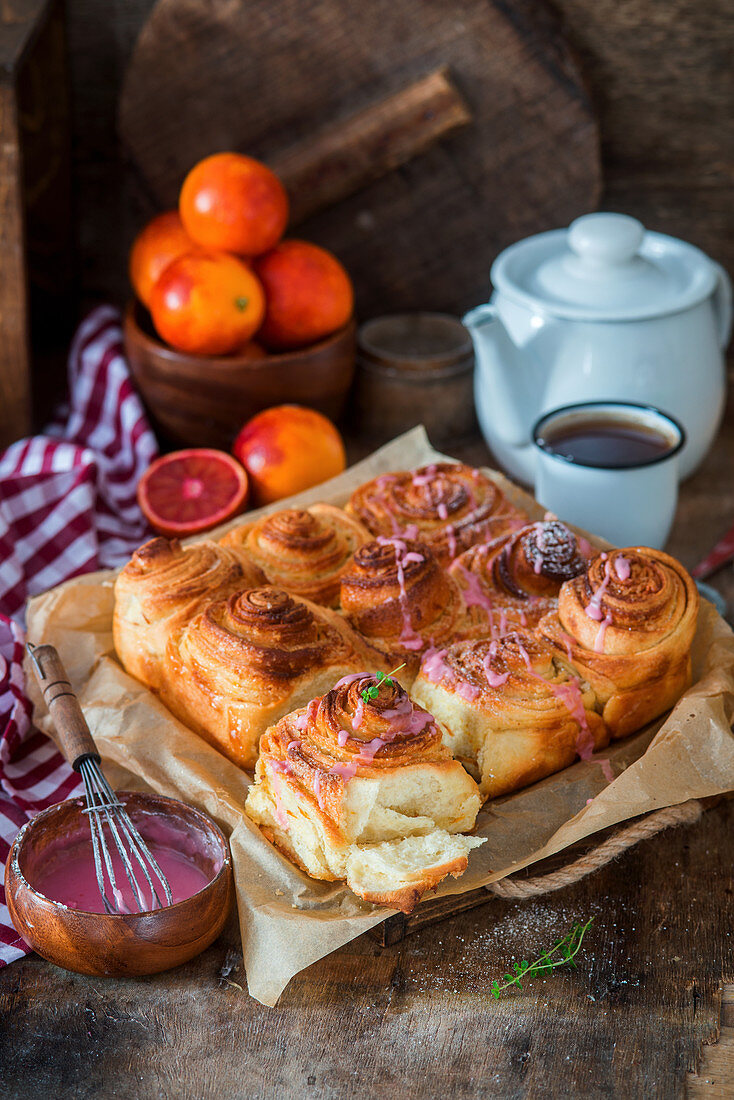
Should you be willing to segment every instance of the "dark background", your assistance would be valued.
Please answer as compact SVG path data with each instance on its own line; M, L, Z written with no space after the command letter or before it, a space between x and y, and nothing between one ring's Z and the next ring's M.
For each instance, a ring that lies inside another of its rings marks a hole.
M557 0L554 6L564 22L566 36L579 55L600 120L604 183L602 207L637 215L649 228L682 236L734 271L734 126L734 4L729 0ZM153 5L151 0L66 0L72 88L73 169L77 207L77 239L85 297L126 296L126 259L128 246L149 211L123 161L116 138L116 110L124 70L139 31ZM532 11L533 3L508 0L499 6ZM304 0L304 19L312 4Z

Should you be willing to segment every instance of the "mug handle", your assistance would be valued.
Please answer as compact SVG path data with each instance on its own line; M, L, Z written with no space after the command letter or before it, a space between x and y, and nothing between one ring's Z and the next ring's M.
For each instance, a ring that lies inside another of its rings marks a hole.
M732 283L725 269L720 264L713 262L717 277L717 281L713 295L713 305L717 328L718 337L721 349L726 351L732 331Z

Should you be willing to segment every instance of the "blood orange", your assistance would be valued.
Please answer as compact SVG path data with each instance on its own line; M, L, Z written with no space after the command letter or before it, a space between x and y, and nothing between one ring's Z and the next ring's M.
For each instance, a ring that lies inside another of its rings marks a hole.
M246 472L240 463L225 452L202 448L183 450L164 455L153 462L140 480L137 491L138 502L144 514L155 531L167 537L184 537L207 531L242 511L247 501L249 484Z

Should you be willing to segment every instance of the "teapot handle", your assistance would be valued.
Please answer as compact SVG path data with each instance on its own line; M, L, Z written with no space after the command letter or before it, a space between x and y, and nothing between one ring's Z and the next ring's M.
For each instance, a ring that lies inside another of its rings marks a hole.
M713 305L717 328L719 342L722 350L726 349L731 335L732 327L732 283L726 271L721 265L714 263L717 276L717 282L713 295Z

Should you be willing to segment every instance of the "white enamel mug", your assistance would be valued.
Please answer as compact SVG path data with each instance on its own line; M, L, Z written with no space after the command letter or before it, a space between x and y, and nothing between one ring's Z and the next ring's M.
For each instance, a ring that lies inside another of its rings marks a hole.
M685 431L674 418L651 406L615 401L594 401L561 407L541 416L533 428L533 444L536 454L535 477L535 497L543 506L563 520L600 536L618 546L642 545L661 549L668 537L676 509L678 488L678 456L685 443ZM669 443L669 448L639 463L621 465L592 464L556 453L546 438L589 420L598 423L600 419L655 432Z

